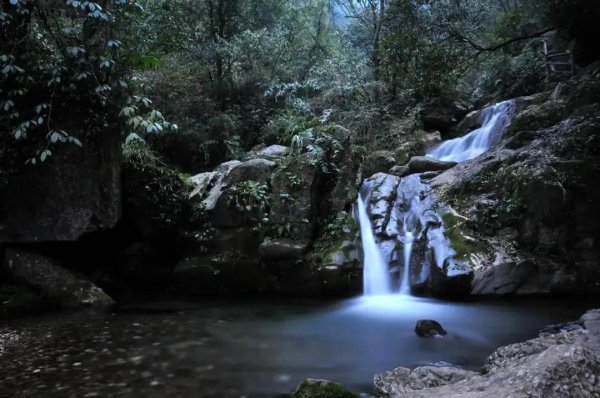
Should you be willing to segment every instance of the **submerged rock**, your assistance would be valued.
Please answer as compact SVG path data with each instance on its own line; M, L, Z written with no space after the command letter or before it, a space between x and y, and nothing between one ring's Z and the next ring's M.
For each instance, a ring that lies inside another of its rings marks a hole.
M345 387L340 384L331 381L319 379L306 379L300 384L292 394L292 398L357 398L357 395L353 394Z
M97 306L102 306L114 304L113 300L101 289L85 278L75 274L62 267L49 258L34 253L13 249L7 249L5 259L5 269L15 277L36 288L46 296L66 306L92 305Z
M423 337L428 337L443 336L447 334L447 332L440 323L434 320L418 320L415 327L415 332L418 336Z

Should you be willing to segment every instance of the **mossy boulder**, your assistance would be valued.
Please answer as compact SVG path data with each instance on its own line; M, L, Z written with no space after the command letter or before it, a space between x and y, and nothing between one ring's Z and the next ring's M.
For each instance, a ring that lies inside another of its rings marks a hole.
M348 389L340 384L331 381L319 379L306 379L300 384L292 394L292 398L357 398L359 397L348 390Z

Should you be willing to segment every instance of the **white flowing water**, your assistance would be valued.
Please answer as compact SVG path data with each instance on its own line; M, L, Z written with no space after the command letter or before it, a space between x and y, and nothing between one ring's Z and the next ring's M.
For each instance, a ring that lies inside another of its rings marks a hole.
M500 141L502 133L512 119L514 111L514 100L508 100L494 105L484 109L481 116L481 127L461 137L443 142L428 152L426 156L445 161L450 161L461 162L475 158L490 149L492 146Z
M403 273L401 281L399 293L402 295L410 295L410 266L414 236L412 232L405 230L404 233L403 243L404 265Z
M363 265L363 291L365 295L385 295L391 293L391 284L389 276L388 266L384 260L376 244L374 235L372 230L371 223L365 204L359 194L357 205L362 244L364 254Z

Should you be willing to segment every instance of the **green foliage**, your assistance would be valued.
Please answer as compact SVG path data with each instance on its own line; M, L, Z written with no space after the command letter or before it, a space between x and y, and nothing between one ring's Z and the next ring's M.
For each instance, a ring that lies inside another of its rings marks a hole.
M114 128L118 122L113 105L120 102L127 85L124 79L119 23L124 15L135 12L133 2L120 0L106 1L102 3L70 0L51 5L47 2L16 0L2 3L0 14L0 69L2 76L0 88L0 131L3 135L10 134L19 145L30 164L44 161L53 154L54 148L65 143L81 146L85 139L101 133L108 128Z
M269 221L268 215L269 211L269 189L267 184L251 180L238 183L231 188L232 194L230 198L230 204L234 204L240 212L247 214L250 221L254 224L259 231L264 231Z

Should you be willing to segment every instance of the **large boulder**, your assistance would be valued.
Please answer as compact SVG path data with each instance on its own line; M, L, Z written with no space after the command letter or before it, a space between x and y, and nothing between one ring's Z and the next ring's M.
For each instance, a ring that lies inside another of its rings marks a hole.
M52 150L54 155L41 164L23 166L24 160L14 160L16 166L3 156L8 154L0 150L0 229L0 243L23 243L47 241L73 241L82 237L86 233L113 228L121 216L121 152L120 131L114 130L95 134L83 140L83 147L67 145Z
M83 305L104 306L114 304L114 302L104 291L82 276L75 274L59 265L53 260L35 253L14 249L7 249L5 257L5 268L8 273L37 289L50 299L54 300L65 306L78 306Z
M292 398L357 398L357 395L351 393L348 389L341 385L328 380L314 379L307 379L297 386L296 390L292 393Z
M223 181L226 186L231 186L244 181L256 181L263 182L267 181L277 165L272 161L260 158L254 158L238 164L231 168L228 172Z

